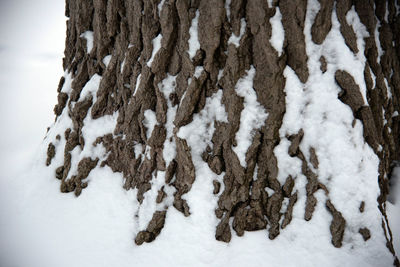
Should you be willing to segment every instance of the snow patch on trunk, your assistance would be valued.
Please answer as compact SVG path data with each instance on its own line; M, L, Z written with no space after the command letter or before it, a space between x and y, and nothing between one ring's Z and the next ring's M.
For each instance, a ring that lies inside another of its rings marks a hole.
M154 128L157 123L156 115L154 111L150 109L148 109L144 111L144 117L143 124L146 128L146 136L148 140L150 138Z
M280 131L281 141L274 151L278 159L279 173L278 177L281 182L290 174L295 178L295 188L298 192L298 201L294 207L293 214L293 221L288 227L299 227L298 219L303 219L306 196L305 188L307 180L301 172L300 162L289 158L287 154L289 143L285 136L297 133L301 128L305 132L300 147L309 166L311 166L309 148L314 148L320 165L316 171L319 182L323 183L329 191L326 196L322 189L313 194L319 200L311 221L317 229L321 229L320 236L329 237L329 223L332 218L325 207L325 202L328 197L337 210L341 212L346 221L346 227L341 251L351 254L355 250L360 249L371 255L380 255L378 259L371 259L371 265L392 265L392 256L385 246L386 240L383 233L381 222L382 215L377 207L376 200L380 192L377 179L378 175L379 159L364 140L362 123L358 120L353 125L354 117L350 108L338 99L339 88L334 79L336 70L340 69L345 70L353 76L360 89L366 103L365 95L366 91L363 73L365 64L364 49L365 26L361 24L353 9L347 17L356 32L359 51L355 56L346 45L340 33L340 25L337 19L335 9L332 15L332 28L325 40L320 46L312 42L311 33L311 27L319 8L318 0L310 0L308 4L304 30L308 60L309 77L306 83L302 84L294 71L288 65L284 71L286 79L286 111ZM371 239L366 243L358 232L360 227L367 227L371 232ZM322 55L327 59L328 67L326 73L321 73L319 60ZM359 208L362 201L366 202L364 212L360 213Z
M93 40L94 38L93 31L87 31L83 33L79 36L85 38L86 40L87 49L87 53L91 53L91 51L93 48Z
M158 34L152 41L153 50L152 51L152 55L148 62L147 61L147 66L150 67L151 67L151 65L157 52L158 52L161 47L162 34Z
M110 55L108 55L104 57L102 61L105 65L106 67L107 68L111 60L112 56Z
M282 54L283 48L283 43L285 38L285 34L284 29L282 23L282 15L281 15L279 7L276 7L276 12L274 16L270 18L270 22L272 29L271 37L269 41L276 51L278 52L279 56Z
M191 26L189 30L190 37L188 41L189 43L189 48L188 53L191 60L192 60L196 53L199 48L200 50L200 44L198 38L198 24L199 12L197 9L195 19L194 17L191 23Z
M177 106L173 107L170 99L169 98L170 94L175 91L176 83L176 76L172 76L168 74L167 78L166 78L160 83L158 85L159 90L163 93L167 101L167 107L168 105L167 114L167 121L165 125L166 131L167 131L163 149L163 157L166 163L167 167L174 158L175 158L176 154L176 145L173 131L174 127L173 121L174 121L177 110Z
M240 41L246 30L246 21L243 17L241 20L241 23L240 32L239 36L236 36L233 32L228 41L228 46L229 44L233 44L236 46L234 47L239 47L239 45Z
M235 87L236 93L240 96L244 98L244 108L241 113L240 122L240 127L236 134L235 138L238 145L232 148L238 157L241 165L244 167L247 165L245 160L247 151L251 144L254 136L255 129L261 128L264 124L268 116L264 109L257 100L257 95L253 87L253 81L255 73L255 69L252 65L251 68L247 71L247 75L240 79L238 81Z
M177 134L178 137L186 140L191 150L192 160L195 168L196 178L189 192L181 197L187 201L191 214L188 220L190 220L190 227L197 233L193 237L200 242L203 240L208 240L205 242L214 242L210 237L214 238L217 219L213 213L217 206L218 197L213 194L213 180L222 180L224 173L218 176L209 168L207 163L203 161L201 156L208 146L212 147L211 140L215 130L214 121L228 122L224 105L221 103L223 92L219 90L207 99L204 109L200 113L193 115L193 121L187 125L180 128ZM175 220L180 218L176 210L172 209L167 217L174 216ZM172 226L167 221L164 227ZM210 250L207 254L212 254Z

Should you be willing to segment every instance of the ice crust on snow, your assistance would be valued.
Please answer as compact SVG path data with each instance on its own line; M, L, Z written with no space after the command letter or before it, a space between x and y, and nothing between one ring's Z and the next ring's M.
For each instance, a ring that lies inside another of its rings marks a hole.
M79 36L85 38L86 40L87 49L87 53L90 53L93 48L93 31L87 31L83 33Z
M189 48L188 53L191 60L192 60L196 53L199 48L200 50L200 44L198 38L198 24L199 12L197 9L195 19L194 17L191 23L191 26L189 30L190 37L188 41L189 43Z
M241 113L240 122L240 127L236 134L235 138L238 145L232 148L232 149L237 155L241 164L244 168L247 165L245 159L246 153L252 142L255 129L259 129L264 125L267 115L264 108L260 104L257 100L257 96L255 91L253 88L253 81L255 73L255 69L252 65L251 67L247 72L246 76L238 80L238 81L235 87L236 93L240 96L244 98L244 108Z

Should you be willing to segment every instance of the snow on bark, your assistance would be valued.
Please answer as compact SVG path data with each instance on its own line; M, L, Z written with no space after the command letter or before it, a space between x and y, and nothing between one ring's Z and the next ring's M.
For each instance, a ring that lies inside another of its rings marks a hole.
M284 36L284 31L281 20L282 20L282 16L280 12L279 7L276 7L276 11L274 16L270 18L270 23L272 28L272 32L270 40L271 45L275 48L276 51L281 55L283 50Z
M199 48L200 50L200 44L198 38L198 25L199 11L196 11L196 15L193 19L191 23L191 26L189 30L190 37L188 41L189 43L189 49L188 51L190 59L192 60L196 53Z
M241 113L240 120L240 127L236 134L235 138L237 145L232 149L237 155L242 166L246 168L246 161L245 159L248 149L252 143L254 135L255 130L261 128L268 116L265 112L264 108L259 104L257 100L257 96L253 88L253 81L255 73L255 70L253 66L247 71L247 75L240 79L238 81L235 87L236 93L240 96L244 98L244 107Z
M386 217L385 202L390 164L398 158L398 115L399 64L392 43L399 40L382 40L393 37L393 10L355 2L326 0L266 1L256 1L244 3L232 1L190 2L146 1L141 4L134 2L115 6L114 2L96 2L85 11L94 13L93 24L80 22L80 10L71 4L65 63L66 72L59 90L59 102L55 109L57 119L47 134L44 144L47 150L46 163L61 181L61 191L79 193L96 179L90 172L99 172L109 167L113 172L122 173L124 188L136 194L133 224L136 245L152 241L160 235L160 243L175 236L213 244L212 239L237 242L237 236L253 236L252 230L275 241L259 241L270 249L294 243L294 247L306 246L306 254L311 256L316 247L305 240L316 240L314 245L349 260L353 250L360 254L379 255L384 263L393 263L390 228ZM76 35L86 39L83 43Z

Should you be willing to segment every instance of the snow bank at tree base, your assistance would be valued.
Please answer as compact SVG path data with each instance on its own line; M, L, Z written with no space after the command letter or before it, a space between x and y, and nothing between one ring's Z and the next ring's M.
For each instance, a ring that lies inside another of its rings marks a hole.
M179 135L190 143L196 172L196 179L190 192L184 196L191 208L191 215L186 217L171 205L168 209L165 225L157 239L151 243L135 246L134 239L137 232L145 228L156 208L148 199L156 196L159 177L152 181L156 186L148 192L142 205L138 203L135 190L123 190L124 179L121 174L112 172L109 167L95 167L86 179L90 184L78 198L71 194L61 194L59 190L60 182L54 178L55 168L62 163L65 138L61 138L53 165L45 167L47 145L58 133L62 132L72 124L65 110L51 130L38 152L35 164L22 177L9 179L2 185L9 190L0 197L9 205L2 207L2 213L9 215L1 217L1 237L2 263L6 266L36 267L71 266L310 266L392 266L393 257L387 248L376 199L379 193L378 180L378 159L369 146L363 142L362 125L358 120L353 126L353 115L350 108L337 99L339 89L334 80L334 73L338 68L346 70L353 75L365 100L365 84L362 78L365 61L363 48L355 56L345 44L339 31L339 26L335 13L331 31L322 45L313 45L309 31L318 8L318 1L310 1L306 23L306 37L310 78L306 84L301 83L295 72L289 67L285 68L287 103L286 113L281 130L281 140L275 151L279 166L279 180L283 183L287 176L299 174L296 180L296 188L299 192L298 201L294 207L292 222L273 240L268 239L268 229L246 233L240 238L234 232L230 243L215 241L215 231L218 221L214 214L217 204L217 197L212 194L212 172L199 156L206 144L195 139L202 134L210 140L209 129L202 129L206 121L213 122L218 116L209 112L196 114L193 122L181 128ZM347 223L342 248L335 248L331 242L330 223L333 218L324 205L327 198L323 190L318 190L314 195L318 201L311 220L304 221L305 190L306 178L301 173L301 161L287 154L290 143L286 136L297 132L304 128L304 138L299 147L306 153L312 145L318 155L320 167L317 174L330 191L329 197L345 218ZM96 137L112 132L117 118L116 114L95 120L86 117L82 131L87 144L82 150L78 147L72 151L73 157L71 175L75 173L78 162L84 157L102 155L101 161L106 157L104 148L91 146ZM252 138L247 129L262 126L251 120L250 111L248 117L244 112L240 122L249 121L248 125L237 136L239 145L236 152L242 158L247 149L247 138ZM101 77L96 75L86 85L80 97L92 96L94 102ZM349 16L362 48L365 31L353 9ZM189 55L193 57L198 48L196 19L192 22ZM274 22L273 44L279 53L282 49L282 34L279 23ZM154 113L150 110L144 115L150 134L155 124ZM371 238L365 242L357 231L365 225L371 231ZM326 75L320 71L319 59L322 54L327 61ZM220 103L221 92L217 92L211 100L210 107ZM395 206L388 203L389 217L396 221ZM244 102L254 108L258 108L258 103L250 98ZM169 77L163 82L169 91L174 78ZM358 208L361 201L366 201L363 215L359 214ZM158 36L154 41L156 52L162 37ZM66 76L65 93L68 93L70 79ZM236 46L240 37L232 36L231 42ZM398 225L392 222L392 230L399 233ZM261 112L257 114L263 118L268 115ZM171 150L175 151L174 144L169 144ZM172 119L176 111L170 109ZM246 88L237 88L238 94ZM273 21L280 19L279 12ZM86 33L85 38L90 39L90 33ZM251 87L246 96L251 97ZM171 127L172 123L168 114L168 121Z
M267 231L246 232L242 238L234 234L230 243L215 241L215 226L210 227L216 220L213 215L203 218L204 224L194 223L192 216L186 217L172 207L168 212L164 229L154 242L140 246L134 245L135 226L132 212L138 208L135 191L125 191L122 186L123 180L121 175L113 172L107 167L94 169L89 175L92 179L91 184L78 198L71 194L59 194L59 183L47 169L41 166L36 166L26 172L25 176L8 183L10 196L8 210L12 216L6 219L2 218L2 234L1 245L6 253L2 257L3 266L27 266L31 267L98 266L276 266L391 266L393 258L386 248L383 235L379 236L380 229L371 229L372 237L368 242L355 246L347 242L339 249L332 246L329 230L330 217L322 201L318 203L312 220L308 222L295 214L292 223L274 240L269 240ZM43 157L37 162L42 165ZM317 194L318 199L323 194Z

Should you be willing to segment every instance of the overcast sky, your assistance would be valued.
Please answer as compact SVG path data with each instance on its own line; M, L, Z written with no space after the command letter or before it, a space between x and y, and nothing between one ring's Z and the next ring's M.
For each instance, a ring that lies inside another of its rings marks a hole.
M28 156L33 154L45 134L46 129L54 119L53 107L56 102L56 89L60 78L63 73L62 66L62 61L65 38L65 31L64 0L0 0L0 128L0 176L11 175L20 168L19 162Z

